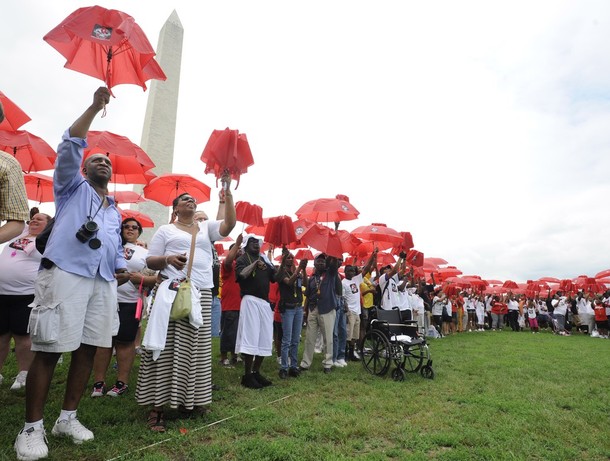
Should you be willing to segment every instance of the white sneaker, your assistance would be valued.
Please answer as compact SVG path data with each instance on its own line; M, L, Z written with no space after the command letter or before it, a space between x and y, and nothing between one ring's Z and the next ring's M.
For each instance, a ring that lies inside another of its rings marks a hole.
M20 371L10 389L13 390L18 390L26 386L26 380L28 371Z
M357 360L361 360L361 357L357 350L354 349L353 354L354 359Z
M346 367L348 364L345 359L340 359L339 361L338 359L339 366L344 367Z
M86 441L95 439L93 433L82 425L77 418L66 420L57 420L52 430L52 434L58 436L67 436L72 437L73 442L76 444L80 444Z
M18 460L27 461L34 461L39 459L48 457L48 449L45 432L43 427L36 428L32 427L26 431L22 430L18 435L14 445Z

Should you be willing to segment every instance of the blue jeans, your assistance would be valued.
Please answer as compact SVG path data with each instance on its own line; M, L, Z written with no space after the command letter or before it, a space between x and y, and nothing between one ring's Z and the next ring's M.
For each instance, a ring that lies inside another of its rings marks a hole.
M220 337L221 313L221 300L216 296L212 296L211 320L211 327L212 337Z
M298 363L297 358L303 322L303 307L286 308L284 313L281 313L282 323L282 333L283 333L281 345L281 369L286 370L289 368L298 368Z
M345 355L347 336L346 313L343 308L336 309L336 315L334 328L333 335L333 362L340 360L345 360Z

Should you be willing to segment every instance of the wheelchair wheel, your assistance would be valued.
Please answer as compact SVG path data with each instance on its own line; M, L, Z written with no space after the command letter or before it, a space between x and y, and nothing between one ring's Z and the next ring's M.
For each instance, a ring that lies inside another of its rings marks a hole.
M427 356L426 350L425 350L423 344L418 345L409 347L410 348L405 348L405 360L404 367L407 372L414 373L420 370L424 360Z
M393 380L396 381L400 382L404 381L405 377L405 370L399 367L397 367L392 371L391 375Z
M423 378L430 379L434 379L434 372L431 366L427 365L423 367L422 367L420 371L421 374Z
M366 334L363 342L362 361L364 368L370 373L378 376L382 376L386 374L390 365L390 353L388 340L383 334L375 330L371 330Z

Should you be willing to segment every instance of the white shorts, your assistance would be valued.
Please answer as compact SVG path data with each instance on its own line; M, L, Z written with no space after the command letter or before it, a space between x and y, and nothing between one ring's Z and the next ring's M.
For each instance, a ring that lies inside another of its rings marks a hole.
M29 322L29 331L32 343L32 351L38 351L58 353L74 351L84 344L101 347L111 347L115 319L118 315L117 308L117 281L109 282L98 275L94 278L88 278L70 273L55 266L50 269L43 269L39 272L35 287L35 298L31 305L32 309Z
M273 311L271 310L270 303L262 299L249 295L242 297L240 313L235 349L236 353L243 353L258 356L272 356L273 331Z

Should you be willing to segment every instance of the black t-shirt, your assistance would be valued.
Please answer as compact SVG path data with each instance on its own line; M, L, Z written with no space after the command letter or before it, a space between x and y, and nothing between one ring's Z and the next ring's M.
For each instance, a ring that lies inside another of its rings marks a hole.
M244 268L248 266L257 259L257 258L245 253L236 260L236 266L235 268L237 280L240 286L240 292L242 297L246 295L254 296L267 301L269 300L269 283L275 281L275 276L276 270L274 266L267 264L267 270L259 270L257 267L248 277L243 278L239 275Z
M291 278L291 275L284 270L281 272L277 272L276 279L278 282L280 298L280 306L287 304L290 305L301 305L303 300L302 285L302 277L299 273L293 285L284 284L283 278Z

